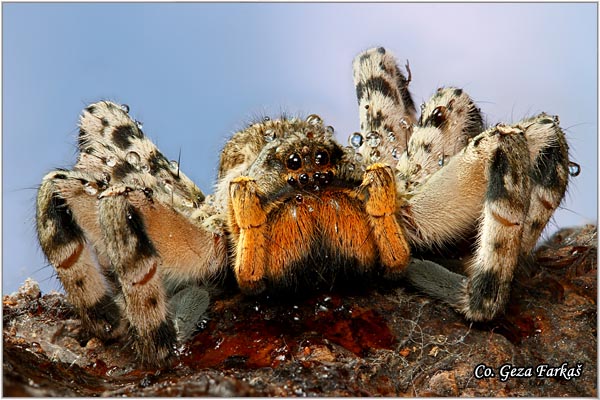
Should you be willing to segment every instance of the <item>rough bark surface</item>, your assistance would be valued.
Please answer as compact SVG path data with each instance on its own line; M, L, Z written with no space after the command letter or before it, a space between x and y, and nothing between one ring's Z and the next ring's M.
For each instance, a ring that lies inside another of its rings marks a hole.
M519 273L506 314L492 323L472 325L444 305L401 285L381 285L359 291L321 292L296 301L267 298L249 298L236 293L218 296L212 305L211 317L200 332L182 349L170 368L161 370L146 370L136 364L130 348L122 342L104 343L95 338L82 340L79 321L63 295L56 293L42 295L34 281L27 281L19 292L3 297L3 391L5 396L361 396L597 396L597 238L595 225L561 230L536 251L534 262ZM495 374L478 380L474 371L479 364L486 364L477 371ZM528 374L527 366L532 377L502 377L503 372ZM548 365L543 376L537 376L543 368Z

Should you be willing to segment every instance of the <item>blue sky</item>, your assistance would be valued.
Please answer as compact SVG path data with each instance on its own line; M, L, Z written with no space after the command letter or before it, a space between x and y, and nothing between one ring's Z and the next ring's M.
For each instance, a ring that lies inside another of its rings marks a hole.
M258 114L278 115L283 110L304 115L316 112L335 128L341 142L359 126L351 70L352 57L366 48L382 44L401 61L409 59L413 78L410 89L417 104L425 100L441 85L462 86L479 104L489 124L501 121L512 122L542 111L558 115L570 141L572 159L581 164L583 170L570 186L569 194L550 229L597 221L597 4L536 3L462 4L250 3L3 3L2 150L3 291L10 294L29 276L39 281L44 291L61 288L37 245L34 223L36 187L47 172L58 167L70 167L74 161L78 114L86 104L105 98L130 105L132 115L143 122L145 131L169 158L176 158L181 149L181 168L207 193L211 191L220 149L228 136Z

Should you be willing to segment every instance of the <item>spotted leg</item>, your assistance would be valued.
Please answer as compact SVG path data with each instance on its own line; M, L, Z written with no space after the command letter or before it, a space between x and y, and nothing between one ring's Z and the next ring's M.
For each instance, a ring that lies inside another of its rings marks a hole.
M176 342L176 333L172 323L167 317L167 299L161 276L161 261L158 251L148 235L146 224L142 215L128 200L129 188L123 186L121 191L115 188L109 193L104 193L99 206L99 221L110 262L118 278L124 300L124 314L131 326L134 346L143 363L158 364L167 360L172 353Z
M527 254L534 248L543 230L554 212L558 207L564 197L568 185L569 166L568 147L565 136L558 123L558 117L552 116L543 113L535 117L527 119L519 123L519 127L524 130L528 145L531 164L529 175L531 176L531 186L530 207L524 227L523 239L521 249L522 253Z
M354 78L359 109L361 133L350 143L358 148L367 164L381 162L393 165L396 161L398 156L405 150L412 132L412 126L416 121L414 104L408 89L410 81L410 71L407 64L408 79L401 71L392 55L382 47L367 50L356 57L353 64Z
M97 200L94 195L104 183L90 175L81 172L58 170L46 175L39 189L37 199L37 232L42 249L50 262L54 267L70 302L76 307L82 320L83 328L93 335L105 339L117 337L123 332L120 310L114 299L112 288L104 273L108 268L108 262L102 250L102 246L99 240L101 236L96 222L97 218L96 209Z

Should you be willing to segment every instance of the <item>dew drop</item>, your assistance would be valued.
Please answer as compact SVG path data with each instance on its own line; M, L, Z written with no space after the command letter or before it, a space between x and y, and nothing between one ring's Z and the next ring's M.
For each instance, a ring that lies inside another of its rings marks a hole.
M358 132L354 132L349 138L349 144L355 149L360 147L363 143L363 136Z
M353 163L349 163L347 166L348 170L350 171L354 171L355 169L355 165Z
M93 195L97 194L98 190L97 188L92 185L89 182L84 185L84 190L87 194L92 195Z
M440 155L439 156L438 161L438 165L441 167L443 167L445 163L445 156L446 155L442 154Z
M581 171L581 168L579 164L570 161L568 165L569 173L570 176L575 177L579 175Z
M314 210L315 209L311 206L308 206L308 211L312 213Z
M264 133L264 137L265 141L270 142L271 142L276 139L276 134L274 130L272 129L267 129Z
M141 130L143 129L143 123L139 121L136 120L135 123L138 129Z
M559 125L560 124L560 120L558 115L554 115L556 116L553 116L553 120L556 125Z
M306 122L312 125L321 125L323 124L323 120L322 119L319 115L315 114L311 114L306 118Z
M141 170L146 173L147 173L151 170L150 169L149 165L145 164L141 167Z
M129 113L130 109L130 107L126 104L121 104L120 106L121 110L125 112L125 113Z
M381 154L380 154L379 150L375 149L371 151L370 156L371 160L376 162L377 161L381 158Z
M332 126L328 126L324 129L326 129L326 133L329 135L333 135L335 131L335 130Z
M110 167L114 167L116 165L117 161L116 157L112 156L110 156L106 158L106 165Z
M388 132L387 137L388 141L390 142L394 142L396 139L396 137L393 131L389 131L391 132Z
M268 116L266 116L263 118L263 122L267 122L271 120L272 119Z
M131 151L127 153L126 158L127 162L133 165L137 165L141 162L141 158L139 154L137 152Z
M401 128L407 130L410 128L410 124L407 122L405 118L401 118L399 122Z
M366 141L368 146L372 148L374 148L378 147L381 142L381 137L378 132L374 131L371 131L366 137Z
M303 196L301 194L297 194L295 197L296 202L298 203L302 203L303 201Z
M354 160L360 163L363 161L363 155L360 153L356 153L354 158L356 159Z
M426 106L425 103L421 103L420 106L420 110L422 114L423 112L424 111Z
M400 157L400 150L399 152L398 148L394 147L391 152L392 156L395 160L398 160Z

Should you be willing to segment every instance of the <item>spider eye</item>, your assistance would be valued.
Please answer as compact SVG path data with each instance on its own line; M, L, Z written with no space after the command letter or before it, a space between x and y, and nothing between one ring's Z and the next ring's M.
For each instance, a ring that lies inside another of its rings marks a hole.
M447 118L446 113L447 108L444 106L437 106L433 111L431 115L431 118L433 126L438 127L439 127L445 122Z
M325 165L329 163L329 155L327 151L325 150L321 150L316 152L315 157L315 164L318 165Z
M305 174L300 174L298 178L299 182L303 185L308 183L309 182L309 178L308 174L307 174L303 173Z
M296 170L300 169L302 165L302 161L300 155L296 153L292 153L288 158L286 164L287 168L291 170Z

